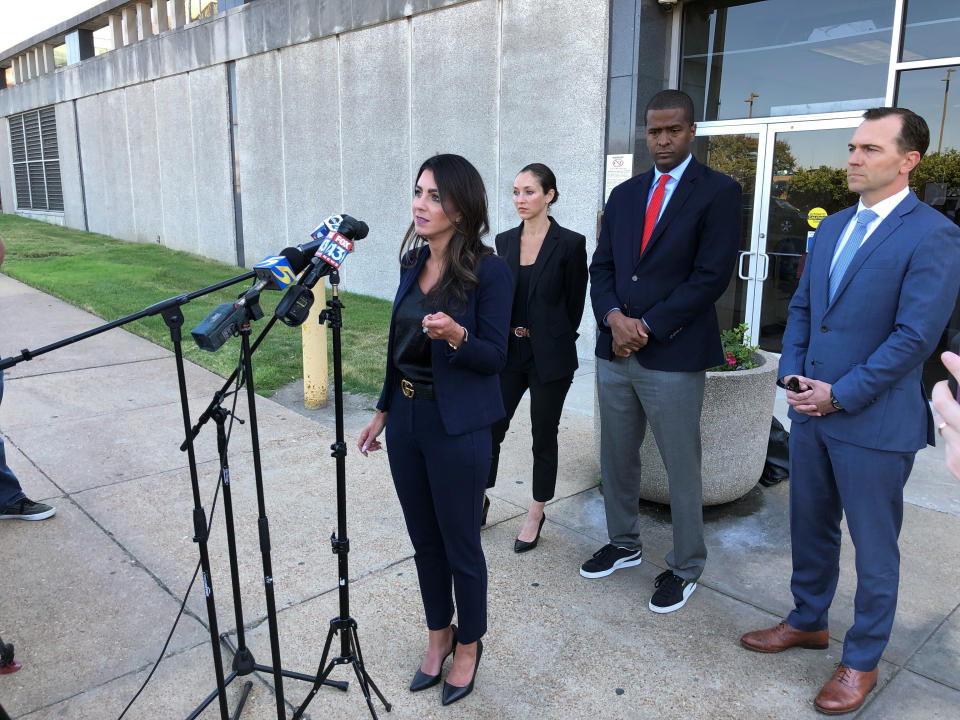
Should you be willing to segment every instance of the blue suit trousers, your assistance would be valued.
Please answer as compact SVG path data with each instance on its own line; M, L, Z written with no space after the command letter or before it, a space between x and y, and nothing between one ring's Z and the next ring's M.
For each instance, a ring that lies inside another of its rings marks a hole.
M903 518L903 489L913 465L916 452L890 452L862 447L837 440L822 432L822 424L815 418L805 422L793 422L790 431L790 511L793 570L791 585L795 606L786 622L799 630L814 631L828 628L828 612L838 583L841 542L841 519L845 513L856 556L857 585L853 624L846 634L841 663L856 670L869 671L876 667L889 639L896 609L899 579L899 553L898 540Z
M453 618L455 594L459 642L469 644L484 636L487 624L487 572L480 536L480 519L483 497L492 457L491 431L489 426L459 435L447 435L435 400L408 399L398 390L394 391L387 420L385 436L392 475L414 551L414 556L428 628L439 631L450 625Z

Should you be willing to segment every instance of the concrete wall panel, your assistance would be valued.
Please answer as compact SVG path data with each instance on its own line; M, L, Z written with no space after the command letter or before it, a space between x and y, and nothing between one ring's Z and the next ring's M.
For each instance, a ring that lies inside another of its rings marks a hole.
M284 162L282 106L280 80L280 55L276 52L269 52L236 62L238 121L236 142L239 161L245 255L246 264L250 265L286 246L286 206L284 182Z
M157 117L157 136L159 149L161 182L160 191L163 210L163 223L161 240L164 245L177 249L198 252L197 228L197 194L192 136L194 121L189 100L190 96L190 82L187 74L162 79L155 83L156 106L161 110Z
M193 72L189 74L191 116L202 120L193 124L193 151L196 176L196 187L198 242L196 253L230 263L236 263L236 251L232 168L229 132L230 126L226 72L225 66L220 65Z
M281 52L281 80L284 152L284 183L286 190L286 245L296 245L309 240L308 234L328 215L342 210L340 150L340 125L338 111L337 40L331 39L293 46Z
M106 206L106 197L105 174L101 150L101 99L97 94L77 100L77 112L81 160L84 171L84 189L87 205L87 213L88 229L92 232L109 234L109 219Z
M342 273L345 289L385 297L392 297L396 289L398 270L395 259L404 233L411 222L412 176L410 165L409 93L408 82L409 54L409 25L407 20L380 25L360 32L341 35L340 54L342 142L344 211L366 221L371 233Z
M74 103L71 101L55 105L60 172L64 206L64 224L69 227L84 230L85 226L83 195L78 155L76 125L74 110Z
M127 87L126 92L126 103L129 122L128 128L135 222L134 237L139 242L157 242L162 234L163 212L159 155L157 136L157 118L154 82Z
M586 0L574 4L560 0L543 0L534 4L520 0L503 0L500 108L500 184L511 187L516 171L529 162L544 162L556 173L561 198L551 211L561 224L587 236L588 258L596 242L596 212L601 209L604 162L604 132L607 74L608 0ZM581 325L578 351L581 357L591 357L595 325L588 301ZM515 215L510 194L504 194L500 201L501 226L511 225L503 220Z
M16 208L16 203L13 172L11 160L11 151L8 121L6 117L0 117L0 208L5 213L13 213Z
M136 223L133 204L133 197L125 90L120 89L101 95L101 149L104 179L108 232L111 236L132 241L136 239Z
M491 235L484 240L492 246L498 223L499 197L510 192L498 180L497 114L499 13L497 0L481 1L415 17L412 21L411 115L412 121L411 171L415 173L422 161L433 154L450 152L462 155L472 162L482 175L488 195ZM470 28L470 43L463 43L462 28ZM438 62L438 58L450 58L449 62Z

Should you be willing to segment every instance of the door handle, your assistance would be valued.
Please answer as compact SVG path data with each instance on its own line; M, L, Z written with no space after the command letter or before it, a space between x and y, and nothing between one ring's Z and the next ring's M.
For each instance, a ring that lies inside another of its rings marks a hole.
M740 251L740 255L738 263L738 270L737 268L738 277L742 280L750 280L751 278L749 275L744 273L743 268L743 262L744 258L749 258L757 253L749 251Z
M762 276L757 278L758 281L763 282L767 280L769 268L770 261L769 256L765 253L758 253L758 259L763 259L763 269Z

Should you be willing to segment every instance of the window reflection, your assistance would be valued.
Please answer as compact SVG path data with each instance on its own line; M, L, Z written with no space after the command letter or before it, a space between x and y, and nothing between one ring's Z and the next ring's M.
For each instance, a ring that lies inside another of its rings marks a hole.
M960 54L960 2L946 2L942 0L909 0L906 6L906 21L904 30L902 60L932 59L944 57L954 57Z
M705 0L684 9L680 87L694 98L698 120L708 120L817 113L861 109L883 105L890 54L894 3L890 0L861 0L855 3L839 3L834 0L772 0L745 4L738 0Z

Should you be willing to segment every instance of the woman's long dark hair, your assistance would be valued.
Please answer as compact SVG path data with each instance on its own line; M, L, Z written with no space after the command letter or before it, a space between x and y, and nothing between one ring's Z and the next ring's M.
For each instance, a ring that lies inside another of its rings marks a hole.
M427 302L438 309L449 313L465 305L468 292L478 285L476 269L482 257L493 253L492 248L483 244L481 239L489 230L486 192L481 176L474 166L462 156L451 154L440 154L427 159L416 173L416 183L426 169L433 172L444 213L454 226L454 233L448 245L440 278L427 296ZM405 268L413 265L426 241L416 233L415 223L411 222L400 249L400 262ZM459 222L452 220L459 215Z

